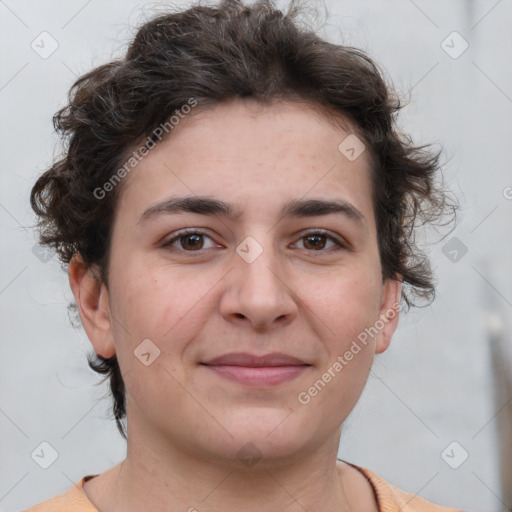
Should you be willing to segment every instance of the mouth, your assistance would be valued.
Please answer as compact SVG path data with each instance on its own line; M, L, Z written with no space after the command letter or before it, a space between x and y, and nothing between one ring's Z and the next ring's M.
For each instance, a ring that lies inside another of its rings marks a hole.
M280 353L274 353L260 356L244 353L232 353L214 358L206 362L201 364L218 376L225 379L249 386L274 386L291 380L295 378L307 369L311 365L295 357Z

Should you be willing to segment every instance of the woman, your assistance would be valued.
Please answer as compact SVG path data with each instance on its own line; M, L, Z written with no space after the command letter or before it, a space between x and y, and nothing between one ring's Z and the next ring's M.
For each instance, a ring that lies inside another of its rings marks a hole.
M117 424L127 443L127 459L101 475L87 475L65 493L28 510L35 512L64 510L113 512L146 510L251 511L449 511L389 484L373 472L336 458L342 425L362 393L375 355L386 351L398 323L400 304L412 305L414 297L430 298L434 291L428 259L414 245L414 227L421 222L434 222L445 213L446 197L436 184L439 155L413 146L395 127L395 114L400 107L374 63L359 50L327 43L294 22L299 12L292 4L286 16L264 0L250 6L227 1L216 7L195 6L185 11L158 16L140 28L124 57L86 73L74 83L69 105L57 114L55 124L68 143L65 155L37 180L30 201L40 219L41 243L55 247L66 265L80 318L97 356L89 365L110 378Z

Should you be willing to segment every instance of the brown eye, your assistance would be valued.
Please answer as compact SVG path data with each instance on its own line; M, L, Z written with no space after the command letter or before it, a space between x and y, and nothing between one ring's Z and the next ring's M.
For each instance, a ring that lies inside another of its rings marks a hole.
M327 252L328 249L337 248L337 249L344 248L344 244L332 236L322 232L314 232L305 235L299 240L303 241L303 248L313 252ZM334 245L326 248L329 241Z
M181 247L186 250L192 249L193 250L197 249L201 249L204 243L203 236L202 234L190 234L179 237L181 243Z
M208 249L216 246L211 238L206 234L196 230L190 230L188 231L182 231L167 241L162 244L162 247L169 248L173 250L175 249L179 251L190 252L198 252L202 249ZM209 247L205 247L205 240L208 239L212 242Z
M311 249L322 249L325 247L326 243L326 238L328 238L324 235L320 235L316 234L314 235L309 235L305 237L304 238L305 242L304 244L306 248Z

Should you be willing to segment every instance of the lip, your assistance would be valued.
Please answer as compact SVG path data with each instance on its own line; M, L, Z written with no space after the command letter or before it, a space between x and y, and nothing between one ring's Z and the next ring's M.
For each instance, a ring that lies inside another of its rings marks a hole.
M281 353L273 353L260 356L246 353L230 353L212 359L201 364L219 376L239 383L251 386L271 386L280 384L294 379L310 366L301 359Z
M258 367L294 366L306 365L305 361L289 355L275 352L260 356L247 353L229 353L212 359L202 364L205 364L211 366L224 365L235 366Z

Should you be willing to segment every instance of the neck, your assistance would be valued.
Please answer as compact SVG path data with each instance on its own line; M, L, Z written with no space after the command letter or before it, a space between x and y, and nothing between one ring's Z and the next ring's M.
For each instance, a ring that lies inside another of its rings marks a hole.
M220 467L216 459L199 458L168 445L164 449L157 443L150 443L142 436L128 436L128 447L126 459L106 473L101 486L97 485L90 500L104 512L134 512L144 510L167 512L171 510L181 510L191 512L233 512L242 509L246 512L274 512L278 510L285 512L343 512L354 509L354 505L358 503L357 493L351 484L355 480L347 475L347 465L335 462L340 432L336 432L328 442L308 454L286 461L270 461L260 460L250 467L244 467L238 460ZM138 443L133 439L144 439L144 443Z

